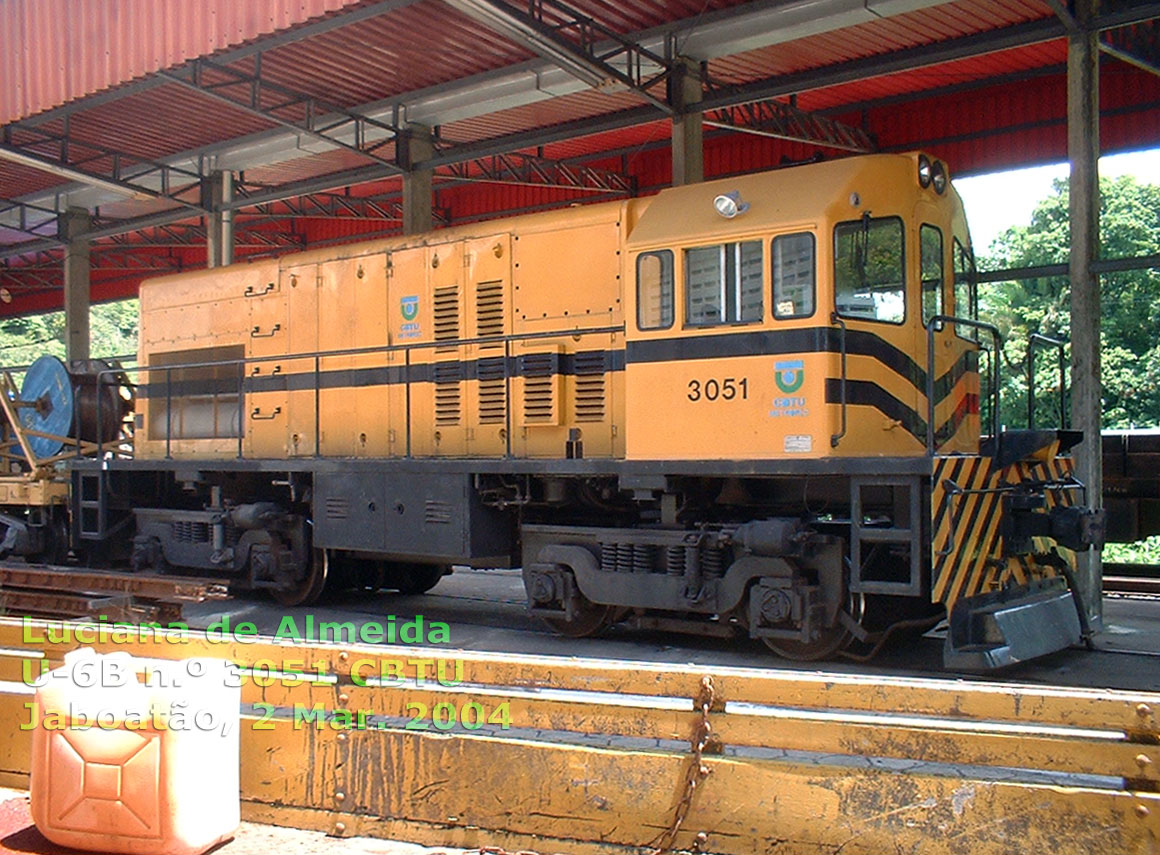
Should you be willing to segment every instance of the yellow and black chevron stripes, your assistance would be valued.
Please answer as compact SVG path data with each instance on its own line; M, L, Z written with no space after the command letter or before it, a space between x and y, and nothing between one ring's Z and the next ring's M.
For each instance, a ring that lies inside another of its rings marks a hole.
M959 599L998 589L1010 579L1019 584L1057 574L1054 568L1037 563L1030 554L1003 558L1002 518L1003 497L1012 485L1027 482L1057 482L1066 480L1072 471L1071 459L1049 456L1045 459L1025 460L999 470L990 457L976 456L936 457L931 495L932 531L932 600L945 603L948 609ZM1073 503L1072 490L1049 487L1046 492L1046 508ZM1033 551L1045 553L1055 546L1049 539L1035 538ZM1059 549L1065 560L1074 561L1073 553Z
M1074 469L1073 459L1052 456L1047 459L1016 463L1011 468L1018 474L1019 480L1039 480L1062 481L1072 476ZM1045 553L1054 548L1073 568L1076 563L1076 557L1073 551L1057 545L1050 538L1034 537L1032 541L1034 553ZM1070 506L1076 503L1075 490L1056 489L1046 491L1046 510L1059 506ZM1018 571L1029 576L1036 571L1040 577L1055 575L1053 569L1036 566L1031 555L1020 555L1011 561L1016 564Z

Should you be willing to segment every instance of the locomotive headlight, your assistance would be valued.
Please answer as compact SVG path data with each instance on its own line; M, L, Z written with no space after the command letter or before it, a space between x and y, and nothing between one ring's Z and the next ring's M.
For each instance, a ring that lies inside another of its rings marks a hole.
M732 191L732 192L716 196L713 203L717 213L726 218L730 219L748 210L749 204L741 200L739 191Z
M932 173L932 183L937 193L943 194L947 188L948 178L944 164L940 161L935 161Z
M918 158L918 179L921 187L925 189L930 186L932 179L932 165L930 159L924 154L920 154Z

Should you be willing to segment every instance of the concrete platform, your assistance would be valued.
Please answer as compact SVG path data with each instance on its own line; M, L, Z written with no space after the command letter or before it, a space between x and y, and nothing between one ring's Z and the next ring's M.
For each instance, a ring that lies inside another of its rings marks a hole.
M571 639L560 636L526 612L523 585L519 570L476 570L459 567L426 595L408 596L392 593L345 592L313 607L287 609L259 596L185 607L185 617L191 628L203 628L227 614L234 623L251 620L262 634L274 634L288 613L300 621L309 613L319 621L352 621L357 625L395 615L399 623L419 615L449 624L450 636L446 649L587 657L660 663L754 667L900 676L954 677L1023 683L1155 691L1160 685L1160 598L1137 595L1108 595L1104 602L1105 626L1092 651L1077 648L1063 651L1025 664L984 675L950 672L942 667L942 639L937 633L885 650L869 664L842 659L797 663L775 657L762 643L745 638L721 639L614 627L598 638Z
M273 852L283 855L383 855L466 855L480 851L442 848L433 849L408 843L368 838L332 838L321 833L243 822L235 838L210 850L215 855L269 855ZM27 792L0 787L0 855L78 855L82 850L61 847L47 840L32 823Z

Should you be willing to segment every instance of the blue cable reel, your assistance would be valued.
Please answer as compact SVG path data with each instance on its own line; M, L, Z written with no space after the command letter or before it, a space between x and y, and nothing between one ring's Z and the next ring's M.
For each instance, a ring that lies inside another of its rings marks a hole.
M73 422L75 409L75 397L72 379L65 364L55 356L45 355L38 358L26 371L20 394L19 421L24 428L60 437L27 436L27 441L32 453L39 458L47 458L59 453L65 445L64 438L73 433ZM14 449L14 453L21 453L19 449Z

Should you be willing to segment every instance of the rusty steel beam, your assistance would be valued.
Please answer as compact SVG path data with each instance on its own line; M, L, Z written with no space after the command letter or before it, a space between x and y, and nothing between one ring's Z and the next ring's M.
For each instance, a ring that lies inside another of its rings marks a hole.
M42 616L52 618L90 618L118 622L138 623L143 622L171 623L181 619L181 606L175 603L147 603L138 601L130 596L94 596L49 590L0 587L0 614L27 616Z
M171 599L198 602L213 599L223 599L227 596L228 583L217 579L106 572L77 568L0 564L0 586L46 589L59 591L86 592L109 592L158 600Z
M459 651L436 646L361 644L354 626L304 640L305 616L297 616L294 630L279 639L140 628L119 639L98 637L92 624L0 621L0 673L22 673L22 660L55 662L79 645L155 658L220 657L235 662L242 677L241 794L244 818L326 831L338 837L360 834L471 848L489 845L592 855L654 846L735 855L761 851L958 853L1009 853L1014 828L1021 847L1046 848L1055 855L1101 852L1145 852L1160 833L1160 694L772 669L732 668ZM0 738L0 769L19 782L29 769L27 742ZM26 693L0 691L0 720L27 716Z
M1112 576L1106 575L1102 577L1103 591L1107 592L1144 594L1160 598L1160 578L1154 577Z

